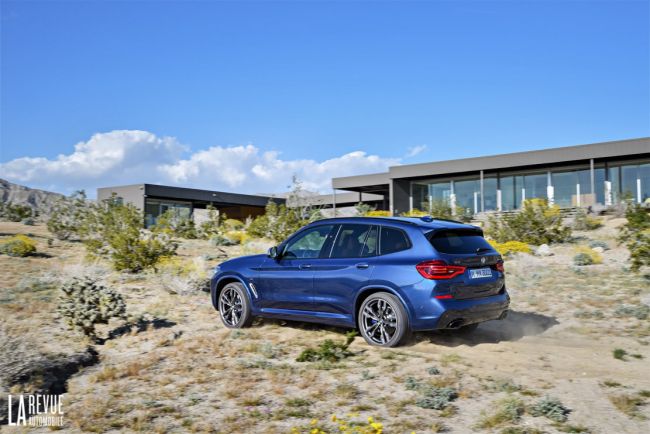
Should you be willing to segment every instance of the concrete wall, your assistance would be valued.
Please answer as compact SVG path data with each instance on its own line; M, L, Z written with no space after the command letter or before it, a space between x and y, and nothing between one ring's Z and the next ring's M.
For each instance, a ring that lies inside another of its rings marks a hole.
M124 203L131 203L141 210L144 209L144 185L142 184L133 185L101 188L97 188L97 200L100 201L110 198L114 194L123 199Z

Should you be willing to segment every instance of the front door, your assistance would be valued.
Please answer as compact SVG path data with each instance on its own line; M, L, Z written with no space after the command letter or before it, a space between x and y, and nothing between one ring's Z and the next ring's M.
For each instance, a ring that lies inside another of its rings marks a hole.
M326 224L309 228L298 233L287 241L278 258L267 258L260 268L259 278L257 279L260 295L260 305L263 311L271 313L283 313L287 310L298 311L308 311L313 310L313 285L314 269L321 260L321 251L329 250L336 225ZM326 243L329 236L330 242Z

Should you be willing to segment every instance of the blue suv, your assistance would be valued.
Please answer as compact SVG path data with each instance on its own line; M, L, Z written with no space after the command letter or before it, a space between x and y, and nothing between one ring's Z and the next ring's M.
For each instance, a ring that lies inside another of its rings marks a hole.
M212 302L226 327L237 328L249 326L255 316L314 322L356 328L370 345L393 347L403 342L412 331L451 329L467 332L474 330L480 322L505 318L509 304L509 296L506 290L502 258L485 239L479 227L430 217L412 218L390 218L351 217L319 220L304 227L265 254L236 258L219 264L211 281Z

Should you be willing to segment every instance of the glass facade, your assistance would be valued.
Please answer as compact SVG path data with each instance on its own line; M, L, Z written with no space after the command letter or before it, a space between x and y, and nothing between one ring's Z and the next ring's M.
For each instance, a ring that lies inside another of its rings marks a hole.
M158 217L169 210L174 210L180 218L190 218L192 214L192 207L190 203L165 200L160 200L145 198L145 227L149 227L156 224Z
M611 202L615 203L627 198L640 202L650 201L650 163L635 164L613 163L604 164L600 163L593 168L593 183L591 167L563 168L552 168L548 171L516 174L488 174L484 176L482 188L480 177L452 179L452 178L416 181L412 183L412 207L422 210L429 210L433 201L442 201L451 205L451 198L453 193L456 206L471 213L484 211L501 210L505 211L518 209L524 199L540 198L549 200L561 207L589 206L608 203L606 181L611 184Z

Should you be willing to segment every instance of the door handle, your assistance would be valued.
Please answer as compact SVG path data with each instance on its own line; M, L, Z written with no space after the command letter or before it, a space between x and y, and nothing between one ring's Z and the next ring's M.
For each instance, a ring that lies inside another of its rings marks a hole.
M299 267L299 269L309 269L311 268L311 264L300 264Z
M361 269L365 269L369 268L369 264L365 263L358 263L357 265L356 263L356 268Z

